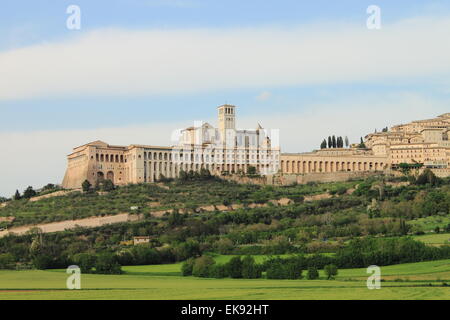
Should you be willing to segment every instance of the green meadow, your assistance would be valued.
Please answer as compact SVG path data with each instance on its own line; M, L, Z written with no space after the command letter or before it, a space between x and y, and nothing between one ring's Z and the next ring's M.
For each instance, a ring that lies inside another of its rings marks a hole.
M441 234L431 234L416 236L413 237L413 239L419 241L423 242L428 245L431 245L438 246L446 244L450 244L450 234L448 233L445 233Z
M251 280L229 279L203 279L191 277L181 277L180 272L180 264L122 267L126 274L118 275L106 275L86 274L81 275L81 290L66 290L67 275L64 270L30 271L0 271L0 299L119 299L182 300L205 300L224 299L241 300L250 299L254 300L263 299L271 300L284 299L300 300L305 299L361 299L365 300L380 299L450 299L450 270L450 260L434 261L381 267L382 277L381 290L369 290L366 285L367 275L365 269L341 269L335 280L326 280L322 271L320 280L277 280L259 279ZM219 255L216 260L223 262L226 258ZM256 259L262 261L264 256Z

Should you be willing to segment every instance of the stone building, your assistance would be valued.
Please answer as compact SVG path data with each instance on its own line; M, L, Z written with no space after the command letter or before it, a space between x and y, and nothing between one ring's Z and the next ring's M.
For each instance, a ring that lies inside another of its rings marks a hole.
M372 149L376 155L386 156L391 167L395 169L400 163L417 164L423 164L423 167L431 169L437 176L450 176L450 112L431 119L414 121L408 124L396 125L386 132L368 134L365 138L365 142L367 147Z
M437 175L443 177L450 175L450 113L447 113L432 119L414 121L408 124L397 125L386 131L373 133L366 135L364 143L367 148L361 149L356 145L352 145L351 148L323 149L309 153L291 154L281 154L281 167L282 173L291 174L323 173L338 172L382 171L398 168L399 163L423 164L423 168L429 168Z
M351 149L337 148L335 149L324 149L308 153L291 154L285 153L281 155L281 168L283 173L294 174L324 173L347 172L384 171L388 166L388 160L386 156L373 154L371 150L357 149Z
M179 139L175 146L165 147L146 145L114 146L101 141L96 141L74 148L72 153L67 157L68 164L62 186L67 189L75 189L80 188L83 181L88 180L93 186L100 180L109 179L117 185L123 185L131 183L141 183L154 182L162 177L173 178L177 177L181 171L199 171L205 168L215 175L230 173L247 172L250 167L255 167L257 172L261 174L271 174L279 171L280 151L279 146L272 141L269 132L258 125L256 129L246 130L236 130L236 107L231 105L218 106L218 129L207 123L197 124L180 132Z

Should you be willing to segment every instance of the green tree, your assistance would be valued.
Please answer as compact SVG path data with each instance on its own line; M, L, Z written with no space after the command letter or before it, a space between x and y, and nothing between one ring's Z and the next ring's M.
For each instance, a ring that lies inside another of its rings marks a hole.
M254 258L250 256L247 256L242 259L242 278L247 279L253 279L260 278L261 276L261 270L257 264L255 262Z
M14 267L15 261L14 256L10 253L2 253L4 254L0 254L0 269L13 269Z
M198 241L194 240L189 240L187 241L182 243L178 245L174 248L173 252L177 261L182 261L191 257L196 257L200 255L201 254L200 245Z
M181 214L177 211L179 210L175 210L169 215L168 222L171 227L179 226L183 224L185 216Z
M95 265L96 260L96 256L92 254L86 253L79 253L75 255L74 255L72 259L75 265L77 265L80 269L82 273L90 273L92 272Z
M310 280L315 280L319 278L319 273L317 268L312 266L313 267L309 267L307 273L307 279Z
M230 254L232 251L234 247L233 241L228 238L220 238L215 244L216 250L217 248L218 253L223 254Z
M83 192L89 192L91 189L92 185L88 180L84 180L84 182L82 184L82 188Z
M182 264L181 271L182 276L191 276L193 273L193 268L195 261L195 259L191 258L187 260Z
M360 145L359 143L358 148L360 148L365 149L366 147L366 146L362 137L360 139Z
M338 270L337 266L333 264L329 264L324 267L324 271L326 275L328 280L334 279L337 274L338 274Z
M42 190L45 191L57 189L57 188L54 184L50 183L49 183L43 187Z
M201 168L199 175L200 175L200 179L203 180L208 180L212 178L212 176L209 170L204 168Z
M227 267L228 273L231 278L236 278L234 279L242 278L242 261L240 257L238 256L234 256L236 257L231 258L229 262L227 263Z
M178 180L183 181L187 181L188 179L188 173L186 171L182 170L180 170L179 176Z
M104 191L108 192L114 190L115 188L115 186L112 180L108 179L105 179L101 185L101 190Z
M250 175L256 175L257 173L256 167L252 166L249 166L247 170L247 174Z
M325 139L324 139L321 144L320 147L322 149L326 149L327 147L327 143Z
M13 198L15 200L20 200L22 198L20 193L17 189Z
M197 277L202 277L204 278L209 277L210 269L215 263L214 259L212 257L208 256L203 256L201 257L196 259L193 266L192 275L196 276Z
M50 268L52 264L52 258L50 255L46 254L36 254L32 260L32 263L35 268L40 270L44 270Z
M439 180L436 176L431 170L427 168L418 176L415 183L418 185L422 185L429 184L432 186L434 186L438 184Z
M297 279L301 279L302 277L302 272L303 272L300 265L294 261L290 261L284 265L286 279L296 280Z
M337 138L337 146L338 148L342 148L343 146L343 139L341 136Z
M95 272L99 274L121 274L122 272L121 267L116 256L114 254L110 253L102 253L97 256L97 257L95 265Z
M31 199L29 198L36 196L37 193L36 192L30 185L24 192L23 194L23 198L27 199Z
M228 276L227 269L225 265L221 264L215 264L209 267L209 277L214 278L220 279L225 278Z

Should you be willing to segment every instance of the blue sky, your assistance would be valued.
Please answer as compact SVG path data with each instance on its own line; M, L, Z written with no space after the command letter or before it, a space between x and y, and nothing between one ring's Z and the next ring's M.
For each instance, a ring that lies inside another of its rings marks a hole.
M26 154L27 147L46 150L52 160L44 158L26 172L17 160L0 159L0 195L7 195L30 184L37 187L46 182L59 182L64 172L65 156L75 145L102 138L111 143L170 144L169 139L156 131L190 124L195 120L215 121L215 107L226 102L236 104L241 126L252 126L257 122L281 129L282 148L286 151L308 151L317 146L324 136L335 133L348 136L354 140L374 129L450 111L450 49L446 40L450 34L450 1L380 1L344 0L340 1L236 0L219 1L187 0L112 0L106 1L2 0L0 11L0 141L6 151L19 157ZM81 30L66 29L66 8L73 3L81 8ZM370 4L381 7L382 30L368 30L366 9ZM356 113L360 119L352 119Z

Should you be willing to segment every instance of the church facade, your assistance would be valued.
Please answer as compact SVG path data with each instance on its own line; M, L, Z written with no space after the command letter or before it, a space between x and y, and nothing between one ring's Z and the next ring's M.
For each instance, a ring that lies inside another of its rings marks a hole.
M110 145L102 141L96 141L74 148L72 153L68 155L68 165L62 185L66 189L78 189L86 179L94 186L99 180L110 179L115 185L124 185L132 183L146 183L155 182L163 177L170 178L177 178L181 171L199 171L205 168L215 175L239 173L247 173L250 167L254 167L257 173L264 175L279 173L280 149L278 143L277 130L273 135L259 125L255 129L245 130L236 130L236 107L231 105L218 106L218 128L214 127L208 123L200 123L180 131L177 143L170 147L143 145L118 146Z

